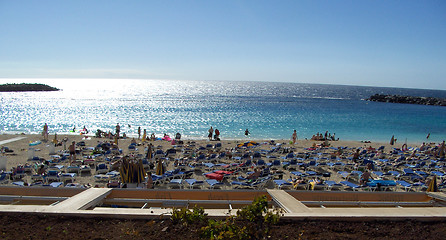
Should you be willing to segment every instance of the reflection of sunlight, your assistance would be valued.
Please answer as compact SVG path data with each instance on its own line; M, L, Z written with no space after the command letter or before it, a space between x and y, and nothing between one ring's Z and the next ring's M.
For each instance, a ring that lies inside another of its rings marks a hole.
M226 138L244 137L243 130L248 124L259 138L275 136L285 139L290 137L290 129L299 129L301 136L309 136L323 129L336 131L337 135L362 140L363 136L372 136L376 139L386 139L389 132L395 135L399 133L414 139L416 134L410 133L411 129L418 129L430 126L432 122L436 122L438 131L444 129L442 108L432 112L427 108L419 106L368 104L358 98L350 100L338 99L344 97L357 97L356 88L331 86L271 83L192 81L129 79L0 79L0 83L43 83L63 90L55 92L28 92L0 93L1 108L0 115L0 129L5 132L14 132L36 133L41 131L43 123L47 122L52 132L67 133L76 127L77 131L85 126L92 131L99 129L106 131L114 131L116 124L121 123L122 131L130 135L135 134L138 126L156 134L181 132L184 137L202 138L210 126L218 126ZM392 128L387 130L382 123L385 116L386 122ZM373 129L382 129L382 133L373 132ZM426 117L423 111L427 111L430 116ZM360 91L374 91L366 88ZM395 121L399 122L395 128Z

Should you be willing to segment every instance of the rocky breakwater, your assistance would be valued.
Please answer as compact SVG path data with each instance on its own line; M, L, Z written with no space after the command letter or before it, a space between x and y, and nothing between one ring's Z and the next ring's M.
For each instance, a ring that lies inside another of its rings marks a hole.
M367 99L369 101L382 102L399 103L412 104L427 105L442 106L446 106L446 99L429 97L418 97L410 96L390 95L376 94Z
M59 89L43 84L39 84L35 83L34 84L26 83L22 83L20 84L4 84L0 85L0 92L14 92L33 91L59 91Z

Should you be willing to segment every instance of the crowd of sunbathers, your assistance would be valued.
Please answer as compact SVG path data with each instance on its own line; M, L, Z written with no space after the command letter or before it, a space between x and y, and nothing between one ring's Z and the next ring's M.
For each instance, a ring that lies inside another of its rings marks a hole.
M183 168L188 170L195 169L196 165L214 162L216 167L209 167L209 170L233 170L237 173L246 175L246 179L255 180L262 176L287 177L292 176L289 170L290 166L304 170L304 174L310 167L319 175L331 171L334 175L337 165L344 171L344 167L353 170L361 169L361 177L358 182L363 184L376 175L377 170L385 172L398 171L403 174L403 169L410 168L419 171L425 171L430 177L435 170L444 174L445 148L444 142L440 144L424 144L417 148L407 148L407 145L399 149L395 148L384 150L384 147L376 149L369 147L350 149L341 147L337 148L327 148L326 143L331 139L335 139L335 135L327 132L323 135L318 133L315 138L325 141L318 146L315 141L313 148L309 148L303 153L295 154L296 148L292 147L283 147L273 141L264 143L260 145L271 145L269 150L256 149L259 144L252 142L231 148L217 147L212 144L208 147L200 146L190 141L174 150L173 157L168 157L168 151L161 151L167 165L171 158L175 169ZM83 148L80 141L76 144L80 150L84 149L87 156L82 157L91 157L98 154L111 170L119 170L120 159L123 155L118 146L113 140L109 142L100 140L93 148ZM129 152L138 159L145 157L151 160L148 171L153 173L155 166L154 161L157 150L162 150L160 146L152 146L140 138L132 140L132 144L147 146L146 154L140 154L136 151ZM39 175L45 174L41 166L51 167L47 160L40 165L26 166L19 166L12 171L12 175L20 174L22 169L27 170L31 169ZM317 183L322 183L323 180L315 175L291 179L294 185L303 181ZM420 178L416 177L412 182L421 181L428 182L426 177ZM241 170L241 166L245 164L249 159L250 165ZM440 185L445 183L446 175L441 180ZM181 135L177 133L176 140L181 139ZM278 165L273 164L273 160L278 161ZM335 165L331 169L329 164L341 164ZM236 162L240 164L232 165L227 164ZM227 169L228 166L234 166L234 169ZM82 151L76 151L76 154L82 154ZM265 160L270 162L265 165ZM290 163L294 159L294 165ZM90 159L81 158L86 161ZM315 165L310 164L311 160ZM286 166L284 162L289 162ZM62 153L61 158L65 157ZM42 159L38 159L40 163Z
M335 134L335 133L332 134L327 131L326 130L325 134L319 133L319 132L315 135L312 136L311 140L320 141L338 141L339 139L340 138L336 139Z

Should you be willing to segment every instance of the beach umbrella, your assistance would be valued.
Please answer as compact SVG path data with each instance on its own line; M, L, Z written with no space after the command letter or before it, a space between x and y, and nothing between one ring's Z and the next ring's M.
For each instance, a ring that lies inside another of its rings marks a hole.
M153 152L152 148L152 144L149 144L148 147L147 155L147 159L152 159L152 152Z
M138 183L144 182L145 178L145 172L142 161L143 160L139 160L138 165Z
M432 180L430 182L428 187L427 192L437 192L438 190L436 178L436 176L433 176Z
M126 183L128 182L128 168L127 170L128 165L126 159L123 159L121 163L121 165L119 169L121 180L121 182Z
M156 175L163 175L164 173L163 163L161 159L157 161L159 162L158 163L156 169Z

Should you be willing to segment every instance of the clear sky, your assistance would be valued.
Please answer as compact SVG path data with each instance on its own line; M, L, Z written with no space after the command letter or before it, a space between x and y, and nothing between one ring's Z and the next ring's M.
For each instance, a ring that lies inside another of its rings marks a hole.
M293 0L269 1L255 0L237 1L165 0L155 1L47 1L43 0L27 1L0 0L0 78L126 78L292 82L423 88L446 90L446 1L413 1L409 0L393 1L359 1L355 0L305 1Z

